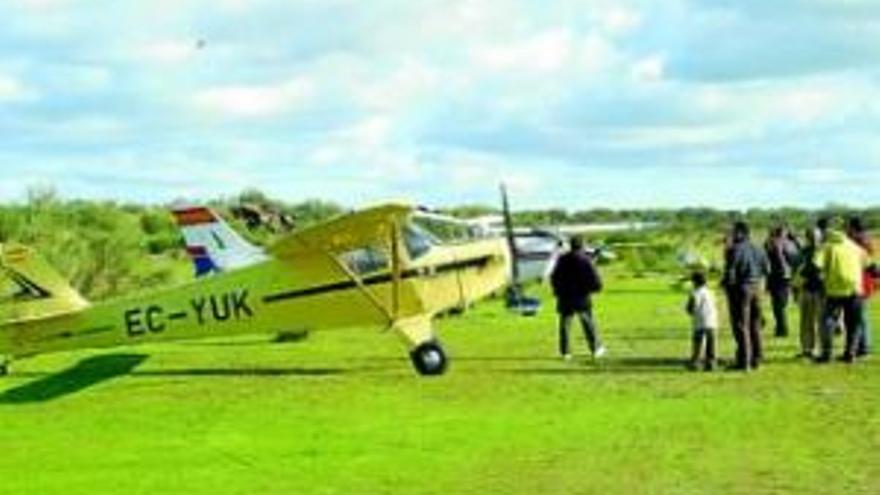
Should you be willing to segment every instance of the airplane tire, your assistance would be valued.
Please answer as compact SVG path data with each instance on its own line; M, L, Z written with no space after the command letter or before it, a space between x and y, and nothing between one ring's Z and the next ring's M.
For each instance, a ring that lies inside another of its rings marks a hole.
M411 359L416 370L420 375L429 376L440 375L444 373L448 365L448 361L445 352L438 342L434 341L430 341L422 344L415 348L410 354Z

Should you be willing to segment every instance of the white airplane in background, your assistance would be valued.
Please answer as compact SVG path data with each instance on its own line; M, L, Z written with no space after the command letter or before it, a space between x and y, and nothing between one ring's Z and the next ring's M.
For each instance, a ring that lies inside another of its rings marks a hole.
M654 222L624 222L602 223L570 224L534 227L512 227L507 192L503 183L501 189L503 208L502 215L487 215L463 221L477 237L494 237L507 236L514 252L519 281L523 283L543 280L548 277L557 256L566 249L568 240L576 235L622 232L636 232L656 228L661 224ZM585 249L596 259L603 262L614 261L618 256L611 250L602 246L588 245Z
M554 233L559 236L570 236L582 234L597 233L630 232L651 229L660 226L658 222L640 222L620 222L598 223L564 224L538 228L528 227L515 227L513 230L515 234L529 234L536 230ZM504 219L502 215L487 215L467 220L467 222L477 231L487 236L494 235L500 235L504 233Z

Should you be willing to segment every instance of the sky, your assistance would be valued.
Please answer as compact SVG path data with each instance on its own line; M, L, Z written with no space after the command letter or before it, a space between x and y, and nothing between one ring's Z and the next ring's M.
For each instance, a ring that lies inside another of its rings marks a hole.
M787 205L817 208L833 202L859 206L880 204L880 2L873 0L556 0L126 0L4 0L0 6L0 201L21 200L32 187L53 187L62 197L148 202L216 198L254 187L291 202L318 197L351 206L398 198L432 206L497 202L497 183L507 182L516 207L615 208L706 206L729 208Z

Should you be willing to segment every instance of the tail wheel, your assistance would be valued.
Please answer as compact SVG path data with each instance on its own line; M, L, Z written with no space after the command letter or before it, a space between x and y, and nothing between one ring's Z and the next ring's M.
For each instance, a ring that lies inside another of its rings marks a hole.
M419 374L427 376L439 375L444 373L448 365L448 361L445 352L438 342L434 341L430 341L422 344L415 348L410 354L414 367Z

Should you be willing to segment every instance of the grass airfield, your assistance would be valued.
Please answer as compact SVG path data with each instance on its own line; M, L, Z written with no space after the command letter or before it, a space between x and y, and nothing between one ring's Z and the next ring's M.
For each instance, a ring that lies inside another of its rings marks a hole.
M573 335L577 359L566 363L556 357L556 326L551 297L539 288L545 306L537 318L522 318L506 313L500 301L485 301L463 317L440 320L439 333L453 361L445 377L417 378L397 337L374 330L357 329L314 334L300 343L269 344L266 337L114 349L43 356L14 363L12 375L0 380L0 494L356 494L715 493L880 494L880 360L876 357L851 367L836 363L821 368L795 359L797 336L776 340L765 330L768 361L756 374L689 372L682 365L689 348L689 323L683 311L685 293L673 291L667 279L612 279L597 303L601 331L610 355L597 364L588 359L579 327ZM720 333L720 356L732 356L732 340L726 324Z

